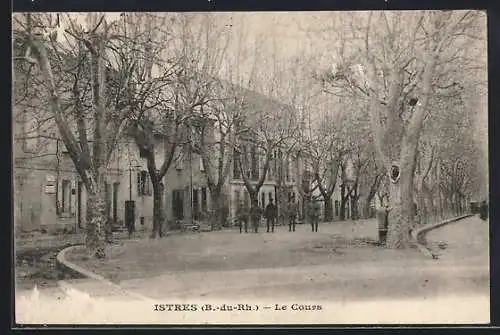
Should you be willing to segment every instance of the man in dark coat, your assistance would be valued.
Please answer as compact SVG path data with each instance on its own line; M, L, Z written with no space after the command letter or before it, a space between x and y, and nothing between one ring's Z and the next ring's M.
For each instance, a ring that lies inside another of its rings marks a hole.
M245 234L246 233L248 233L248 213L249 215L247 208L244 207L243 203L240 203L237 209L236 216L240 230L241 234L244 227Z
M311 223L312 231L314 232L318 232L318 226L321 209L320 205L318 200L314 199L312 199L309 204L308 212L310 221Z
M270 224L272 228L272 232L274 232L275 220L276 222L277 214L277 207L273 204L273 200L271 198L270 201L268 205L266 206L264 215L267 221L267 232L271 231L270 230Z
M287 213L289 221L289 229L290 233L291 231L295 232L296 220L298 213L298 204L296 203L294 198L290 198L290 199L287 206Z
M485 221L488 219L488 205L486 201L482 201L481 205L480 206L480 218Z

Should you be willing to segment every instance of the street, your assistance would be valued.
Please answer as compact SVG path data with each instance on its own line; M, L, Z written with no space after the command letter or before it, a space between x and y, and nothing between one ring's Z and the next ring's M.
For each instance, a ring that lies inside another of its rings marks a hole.
M130 280L121 282L122 287L154 298L163 297L175 298L202 297L241 299L248 298L256 299L270 297L279 299L288 298L303 300L366 300L378 298L425 298L459 293L464 295L473 294L489 295L488 225L475 216L443 227L429 233L427 238L430 244L440 241L447 241L447 250L442 250L440 260L427 259L415 251L417 258L386 261L382 259L372 259L368 262L361 260L355 263L332 260L319 265L245 269L218 271L179 271L151 278Z
M85 294L75 293L69 300L82 297L88 302L108 303L137 301L137 296L142 296L151 302L188 302L195 301L256 302L260 303L287 302L322 304L326 306L370 306L377 302L384 304L410 303L409 308L416 308L411 302L418 304L433 303L451 299L455 308L468 299L473 299L478 310L489 311L488 225L475 216L431 231L427 237L430 245L446 242L446 249L442 250L439 260L428 259L415 250L397 251L380 249L373 253L374 248L357 248L341 250L338 255L321 259L322 264L293 266L255 267L248 268L199 270L188 269L171 271L147 278L137 278L121 281L120 286L135 296L126 296L104 285L86 280L74 280L72 286ZM285 247L288 238L298 244L302 238L320 239L331 235L332 229L356 235L355 228L360 235L376 232L371 225L348 226L349 222L343 222L336 225L323 225L323 236L307 232L295 234L283 231L273 234L263 234L266 246L273 239L280 248ZM230 236L234 239L253 239L253 245L259 243L256 236L245 236L232 232L208 233L214 239L216 234ZM56 297L55 292L40 290L38 299L47 301ZM26 291L17 295L17 301L26 303L33 294ZM389 255L393 252L401 253L402 258L382 259L385 251ZM214 245L206 253L214 255L220 246ZM347 261L343 258L357 258L357 261ZM455 311L469 316L465 310ZM372 255L366 259L359 259L364 255ZM200 233L196 238L202 238Z

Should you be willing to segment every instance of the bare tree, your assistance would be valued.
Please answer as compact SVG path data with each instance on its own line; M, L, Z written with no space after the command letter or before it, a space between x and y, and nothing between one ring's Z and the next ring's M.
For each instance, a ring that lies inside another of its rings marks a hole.
M162 236L163 214L163 206L162 197L164 190L164 186L161 182L174 160L175 155L187 155L189 160L192 160L192 153L199 150L200 142L196 142L196 129L200 130L200 120L205 117L203 108L217 99L216 95L217 73L221 64L221 60L225 52L225 45L217 44L222 32L215 25L215 21L211 14L192 14L184 13L172 17L168 22L172 27L170 45L165 45L167 39L159 37L159 43L163 43L164 48L170 47L169 59L162 73L161 81L165 84L161 93L164 103L147 113L142 109L138 109L135 124L136 141L146 159L149 173L153 187L153 231L151 237ZM156 140L154 134L163 137L163 160L159 169L157 166L155 153L156 145ZM162 22L166 21L164 17Z
M424 120L432 115L430 108L432 97L453 94L460 90L458 73L465 69L480 68L475 61L468 58L464 49L468 49L477 41L483 16L475 11L462 12L436 11L413 14L397 12L387 12L369 13L364 17L352 17L348 20L346 29L341 32L343 41L339 47L340 60L336 67L328 75L319 78L335 92L349 93L351 97L365 97L370 103L372 131L374 135L378 159L390 172L392 165L398 165L400 174L399 179L390 184L390 201L393 209L390 213L387 246L393 248L406 247L409 243L409 231L413 218L413 203L415 160ZM359 54L347 53L346 42L352 44L348 47Z
M201 156L209 190L212 210L210 218L212 230L217 230L221 228L225 220L224 213L226 205L226 194L224 194L224 186L230 174L231 169L234 165L234 154L237 150L238 137L249 131L244 122L246 111L248 107L247 101L250 91L244 87L251 87L255 77L255 58L247 74L244 68L249 56L259 48L259 43L254 44L249 50L245 49L246 38L244 21L231 18L238 32L233 36L229 36L223 31L218 31L222 36L217 43L213 40L211 48L221 53L216 62L225 70L226 79L219 78L213 85L211 95L213 99L204 106L200 111L196 128L197 134L194 151ZM227 51L230 42L237 47L231 58Z
M50 110L62 139L76 170L83 182L87 191L87 247L99 258L105 257L105 240L110 240L111 231L106 212L105 188L107 176L107 169L113 152L130 116L130 111L127 104L131 80L135 75L133 62L121 62L121 47L130 41L120 28L120 19L110 22L104 14L91 13L86 15L20 14L15 16L15 37L23 41L25 49L24 59L35 66L39 77L46 90L44 96L50 103ZM86 30L81 23L84 18L87 26Z
M286 147L288 141L295 137L296 127L294 115L294 111L287 106L284 106L268 98L250 93L246 110L244 127L248 130L239 134L236 152L236 157L243 181L249 193L252 208L258 208L258 197L259 191L266 179L272 161L275 157L275 153L279 149Z

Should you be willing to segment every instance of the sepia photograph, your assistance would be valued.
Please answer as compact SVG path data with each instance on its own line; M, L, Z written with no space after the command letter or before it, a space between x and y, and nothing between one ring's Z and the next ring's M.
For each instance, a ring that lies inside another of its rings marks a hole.
M18 12L12 14L12 155L15 324L20 325L239 325L489 324L490 320L490 295L487 20L485 10L429 10L407 11L236 12Z

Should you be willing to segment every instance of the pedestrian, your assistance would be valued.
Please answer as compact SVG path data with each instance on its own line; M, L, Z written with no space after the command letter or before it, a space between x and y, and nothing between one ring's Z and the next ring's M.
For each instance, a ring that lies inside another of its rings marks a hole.
M242 233L244 227L245 234L246 233L248 233L248 211L245 207L241 201L238 207L236 215L237 221L239 225L240 233Z
M296 220L298 213L298 205L293 197L289 199L289 202L287 208L287 213L289 221L289 230L291 233L291 231L295 232Z
M481 203L479 213L480 211L480 218L485 221L488 219L488 205L486 201L482 201Z
M309 204L309 218L311 222L312 231L317 233L318 229L318 226L321 208L320 207L319 201L313 198Z
M385 198L385 194L380 194L376 200L376 204L375 206L377 219L378 223L379 241L380 244L385 244L386 240L387 232L387 218L388 212L386 207Z
M252 205L250 211L250 215L252 222L253 228L255 233L258 233L258 229L260 220L261 218L262 212L259 206L257 205Z
M269 200L269 204L267 205L265 209L264 216L266 218L267 224L267 231L269 234L270 230L270 224L272 228L272 232L274 232L275 220L276 222L277 214L277 207L273 204L273 200L271 197Z

